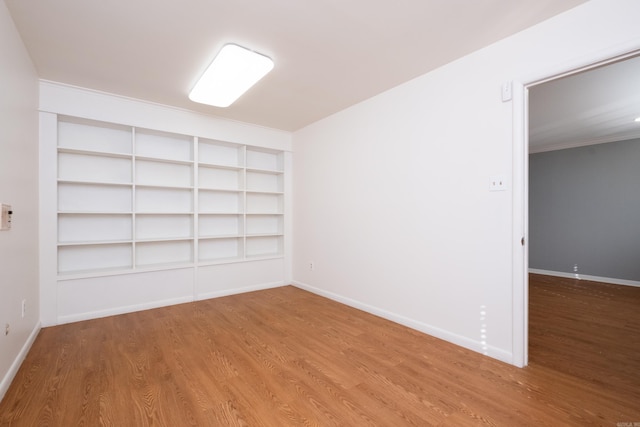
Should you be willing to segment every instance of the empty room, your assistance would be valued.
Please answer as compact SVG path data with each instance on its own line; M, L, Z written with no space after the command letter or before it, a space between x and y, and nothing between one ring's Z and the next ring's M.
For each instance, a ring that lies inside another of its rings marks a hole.
M640 3L634 0L329 1L300 3L291 0L178 2L174 0L121 2L2 0L0 7L0 369L0 426L176 426L483 425L516 426L640 426L640 279L637 268L640 238L632 207L637 207L637 183L611 184L598 171L634 177L634 149L640 139L640 96L635 72L612 107L628 131L616 141L604 141L590 123L612 124L604 101L580 115L572 125L584 146L562 144L562 133L551 134L569 111L554 83L636 59L640 51ZM557 219L571 198L578 200L577 210L607 222L594 226L580 215ZM596 91L613 93L613 84L590 85ZM604 210L581 208L596 198ZM541 150L540 134L556 145Z

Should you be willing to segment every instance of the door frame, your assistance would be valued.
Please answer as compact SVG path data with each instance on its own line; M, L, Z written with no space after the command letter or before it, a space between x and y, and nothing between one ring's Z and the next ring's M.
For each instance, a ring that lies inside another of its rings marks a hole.
M640 54L640 40L635 40L628 43L593 52L569 62L535 72L518 80L512 81L512 173L513 185L512 214L513 218L512 245L512 364L519 367L528 366L528 318L529 296L528 270L529 242L528 224L529 194L528 170L529 164L529 134L528 130L529 104L529 88L539 84L629 58Z

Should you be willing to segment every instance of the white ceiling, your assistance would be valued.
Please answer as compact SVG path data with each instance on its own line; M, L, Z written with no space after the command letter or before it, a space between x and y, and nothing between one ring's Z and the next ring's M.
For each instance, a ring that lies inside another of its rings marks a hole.
M315 1L281 0L4 0L23 39L41 78L178 107L274 128L293 131L582 3L587 0L329 0ZM275 60L275 69L231 107L225 109L200 105L189 100L187 95L196 80L223 45L233 42L264 54Z
M640 138L640 123L634 122L635 118L640 117L640 56L602 66L554 80L532 87L529 92L529 138L530 152L536 152Z

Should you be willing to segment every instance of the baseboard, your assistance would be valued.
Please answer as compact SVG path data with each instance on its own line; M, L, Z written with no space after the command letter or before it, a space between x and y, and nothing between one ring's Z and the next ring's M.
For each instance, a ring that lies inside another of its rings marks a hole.
M529 268L529 273L552 276L558 277L575 279L580 280L592 281L627 286L640 287L640 282L628 280L586 275L573 273L569 273L536 269Z
M116 307L114 308L61 316L58 317L57 325L106 317L116 315L151 309L167 306L185 303L193 301L192 297L190 295L184 297L174 298L163 300L155 301L147 303Z
M191 295L181 297L149 302L149 303L121 306L104 310L100 310L60 316L59 315L57 325L99 318L152 309L173 305L186 303L194 301L193 297ZM284 286L289 283L282 281L274 282L244 287L212 292L198 294L195 299L201 300L231 295L274 288Z
M512 353L506 351L466 337L458 335L422 322L417 321L398 314L394 313L330 292L293 280L292 284L299 288L335 301L380 317L432 336L493 358L513 365L513 357Z
M20 367L27 355L38 334L41 329L41 325L39 321L32 331L6 374L0 383L0 402L3 399Z
M290 283L283 281L277 281L279 282L274 282L256 285L253 285L240 288L235 288L226 290L216 291L204 293L199 293L196 298L198 300L203 300L227 296L244 293L257 291L275 288L285 286Z

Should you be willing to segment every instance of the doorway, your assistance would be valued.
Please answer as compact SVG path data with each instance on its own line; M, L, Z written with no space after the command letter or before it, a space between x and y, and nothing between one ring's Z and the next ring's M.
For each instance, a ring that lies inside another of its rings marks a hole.
M520 245L519 238L514 240L514 364L525 367L528 363L528 277L531 248L531 231L529 227L529 152L541 152L572 148L640 137L640 127L632 118L640 116L640 101L625 99L635 91L625 88L613 89L610 83L600 85L600 90L589 92L582 85L586 84L588 88L599 88L594 81L613 71L640 74L629 70L640 66L640 58L636 51L617 55L613 53L607 58L595 58L591 64L577 64L572 70L561 70L550 77L532 79L525 85L514 84L514 188L522 192L514 191L514 237L523 236L524 245ZM576 273L570 264L571 271L565 271L568 277ZM624 80L617 77L616 84ZM570 95L571 90L579 95ZM611 98L605 102L602 97ZM542 103L543 109L535 102ZM633 116L629 122L629 115Z

